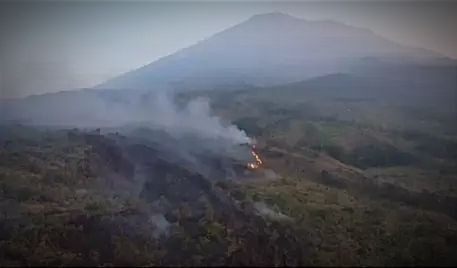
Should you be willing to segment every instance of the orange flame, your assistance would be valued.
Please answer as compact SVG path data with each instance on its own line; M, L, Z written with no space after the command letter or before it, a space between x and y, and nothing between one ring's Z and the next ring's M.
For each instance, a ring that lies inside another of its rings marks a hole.
M263 164L263 162L260 157L254 150L255 147L253 145L253 150L252 148L251 153L255 159L255 163L250 162L250 163L247 164L247 167L251 169L255 169L259 167L259 166Z

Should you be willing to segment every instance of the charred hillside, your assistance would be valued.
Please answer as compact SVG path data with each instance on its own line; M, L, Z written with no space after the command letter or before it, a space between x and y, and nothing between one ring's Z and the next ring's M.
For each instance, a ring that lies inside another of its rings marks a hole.
M237 202L229 190L230 180L219 180L220 184L190 169L169 161L156 149L149 145L138 144L119 134L105 135L97 133L87 133L74 131L40 132L35 135L43 135L48 143L32 141L26 138L19 140L7 135L2 135L2 178L10 172L18 174L19 179L15 181L2 181L2 191L8 191L9 197L4 196L1 202L17 209L8 212L3 209L1 254L2 264L29 265L93 265L101 263L119 265L180 265L184 264L207 265L267 265L271 263L297 265L306 264L306 239L298 239L293 227L285 223L267 223L256 211L252 205ZM40 159L46 159L47 164L39 163ZM40 232L34 239L31 232ZM46 243L41 242L43 235L47 237ZM39 189L28 186L33 182ZM300 259L294 258L297 254L304 257ZM26 129L17 129L19 134ZM42 259L43 254L47 254L48 258Z

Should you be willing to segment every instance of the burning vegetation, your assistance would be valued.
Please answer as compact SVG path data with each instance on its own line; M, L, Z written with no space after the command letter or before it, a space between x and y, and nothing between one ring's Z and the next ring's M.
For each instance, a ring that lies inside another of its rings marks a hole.
M255 150L255 146L252 146L251 153L255 160L255 162L251 162L247 163L247 167L250 169L256 169L260 167L263 163L259 155Z

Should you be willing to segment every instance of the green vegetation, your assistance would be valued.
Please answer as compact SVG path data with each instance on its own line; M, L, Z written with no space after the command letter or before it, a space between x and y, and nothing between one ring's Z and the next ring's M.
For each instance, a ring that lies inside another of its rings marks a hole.
M209 94L216 104L229 98L229 103L237 103L236 109L226 104L217 112L227 116L256 138L263 147L262 155L266 161L266 165L282 175L285 179L239 186L236 191L236 196L245 196L239 192L246 191L245 202L262 202L293 219L294 225L305 233L312 250L312 263L318 265L456 265L457 261L453 253L457 250L456 238L457 216L456 212L457 167L455 152L457 133L450 120L451 115L437 113L431 107L411 106L401 106L369 100L350 101L323 97L306 93L304 89L297 87L284 89L261 89L257 92L213 93Z
M142 144L130 146L129 137L77 131L46 130L16 126L0 127L0 217L0 265L298 265L361 265L365 266L406 265L457 265L457 168L455 152L457 133L442 118L423 109L418 113L406 108L364 99L355 101L317 97L306 97L300 88L289 88L278 95L267 90L194 92L179 97L183 99L203 94L211 97L216 113L233 122L258 141L257 148L265 163L254 179L226 180L207 180L175 165L155 158L154 151ZM139 169L138 156L146 163L157 161L153 169Z

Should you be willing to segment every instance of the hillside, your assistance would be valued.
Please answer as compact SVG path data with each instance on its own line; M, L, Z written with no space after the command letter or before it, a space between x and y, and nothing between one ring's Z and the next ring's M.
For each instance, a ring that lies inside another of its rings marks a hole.
M297 265L374 265L456 265L455 253L457 237L456 131L451 119L432 110L388 104L371 99L343 99L314 93L331 85L344 87L343 81L360 84L354 77L339 74L283 87L249 89L233 91L209 91L191 92L177 96L180 103L199 95L209 97L215 113L237 125L257 140L257 150L264 163L257 171L247 171L243 163L232 162L228 154L207 154L203 149L209 142L192 140L189 147L199 152L192 155L206 166L218 172L205 175L180 161L182 155L168 147L184 148L182 139L143 129L127 133L123 129L111 128L91 131L74 129L39 128L10 125L0 127L0 173L2 225L0 231L0 264L5 265ZM119 91L103 91L106 97L119 101Z

